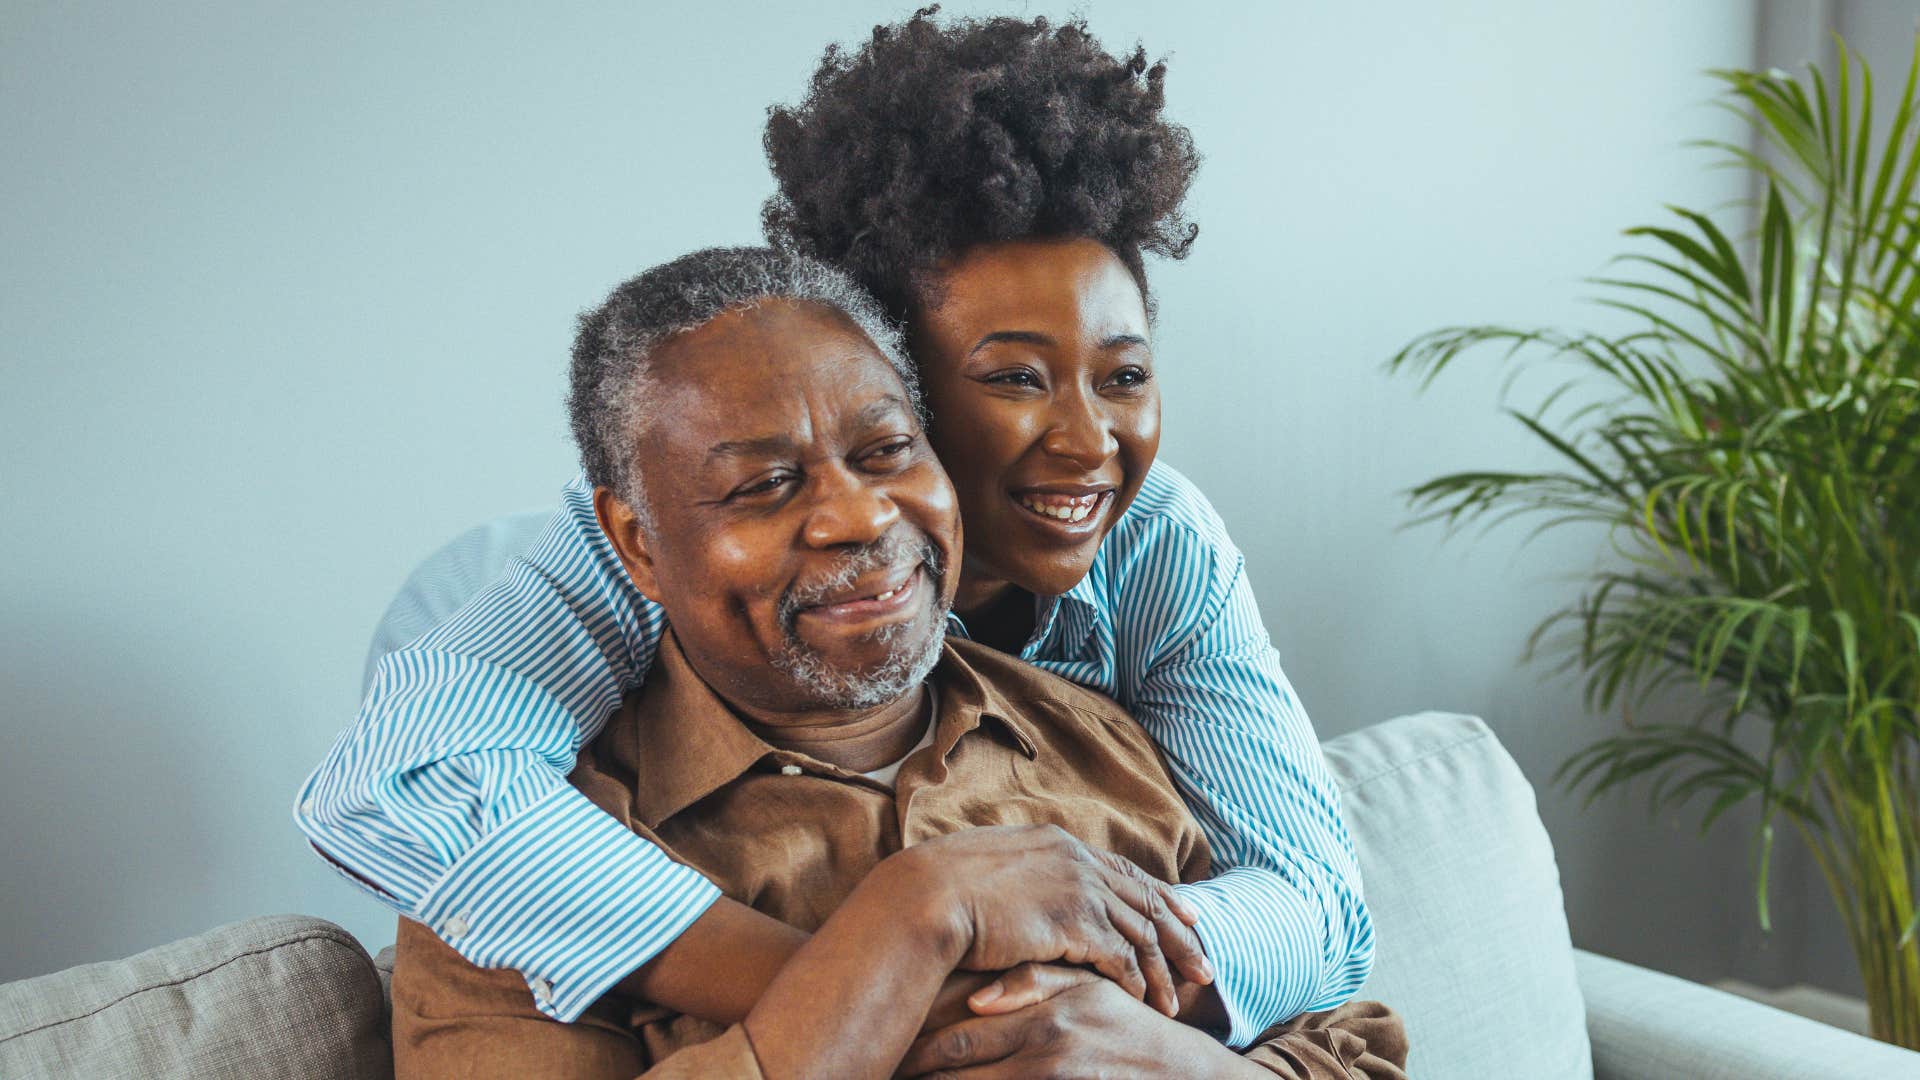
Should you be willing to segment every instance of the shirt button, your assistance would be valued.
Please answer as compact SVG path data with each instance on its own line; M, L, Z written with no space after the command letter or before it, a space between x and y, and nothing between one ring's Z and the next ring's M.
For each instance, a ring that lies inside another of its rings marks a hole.
M803 770L801 766L794 764L783 765L780 771L783 775L790 776L797 776L802 774Z
M450 943L456 942L467 934L470 928L468 918L462 914L449 918L442 927L442 935L445 940Z
M544 1006L552 1005L552 987L549 981L544 979L535 979L529 984L537 1004Z

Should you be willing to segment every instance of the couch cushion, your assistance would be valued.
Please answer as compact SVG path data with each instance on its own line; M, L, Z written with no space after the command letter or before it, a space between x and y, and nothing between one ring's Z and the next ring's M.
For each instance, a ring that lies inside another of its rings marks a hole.
M380 982L369 956L349 933L324 920L289 915L254 918L116 961L86 965L0 987L0 1076L311 1078L391 1078L392 1060Z
M1343 809L1356 848L1376 935L1376 966L1357 996L1384 1001L1404 1015L1410 1042L1409 1074L1427 1080L1492 1076L1582 1078L1593 1075L1586 1023L1553 850L1537 812L1533 789L1485 723L1473 717L1437 712L1394 719L1329 741L1323 749L1342 791Z

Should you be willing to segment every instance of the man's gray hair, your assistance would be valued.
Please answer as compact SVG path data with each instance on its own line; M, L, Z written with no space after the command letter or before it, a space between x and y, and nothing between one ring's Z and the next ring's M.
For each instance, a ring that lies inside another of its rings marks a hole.
M922 410L917 377L907 358L898 328L887 318L877 301L848 275L816 260L767 246L702 249L646 271L615 288L603 304L580 315L572 355L568 408L571 427L589 482L612 489L645 523L651 521L636 460L637 434L650 419L649 369L657 349L675 336L698 329L727 311L751 309L767 299L782 299L823 305L842 313L862 331L900 376L916 414Z

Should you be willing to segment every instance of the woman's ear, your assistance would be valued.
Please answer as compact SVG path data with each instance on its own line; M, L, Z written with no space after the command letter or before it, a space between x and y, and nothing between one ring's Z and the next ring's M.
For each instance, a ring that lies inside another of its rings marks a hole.
M657 601L657 583L652 554L637 514L619 497L606 487L596 487L594 493L594 509L600 527L614 548L634 585L644 596Z

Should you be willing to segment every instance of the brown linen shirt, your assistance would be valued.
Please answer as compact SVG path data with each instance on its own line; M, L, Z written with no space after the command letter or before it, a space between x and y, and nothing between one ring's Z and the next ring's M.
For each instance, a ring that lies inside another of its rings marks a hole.
M1208 876L1208 846L1145 733L1112 700L975 643L949 639L930 685L937 698L932 742L904 760L892 786L763 741L692 671L672 634L665 636L647 680L584 753L569 780L603 809L719 885L726 895L803 930L816 930L879 861L911 843L974 826L1054 823L1084 842L1119 853L1162 880L1193 881ZM535 1009L517 972L475 968L421 924L402 919L393 982L396 1063L399 1076L743 1076L761 1075L743 1027L719 1025L611 993L573 1025L555 1023ZM1356 1003L1325 1013L1307 1014L1265 1033L1247 1057L1284 1076L1404 1078L1405 1041L1398 1017L1378 1003ZM1378 1071L1348 1071L1372 1061Z

